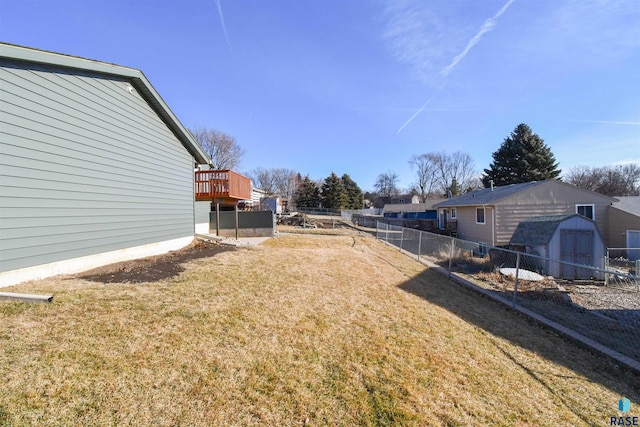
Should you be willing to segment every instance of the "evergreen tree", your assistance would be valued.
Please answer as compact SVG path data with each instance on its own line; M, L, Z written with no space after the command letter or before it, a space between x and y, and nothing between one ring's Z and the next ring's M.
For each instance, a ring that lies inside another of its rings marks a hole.
M319 189L317 185L314 181L310 180L308 174L302 181L298 187L295 193L294 198L294 202L297 208L304 208L319 207L320 201Z
M453 178L451 182L451 184L447 190L451 192L452 197L455 197L463 193L463 189L460 186L455 178ZM447 195L444 196L448 196L448 193Z
M342 177L342 182L344 187L347 194L347 204L345 207L348 209L362 209L364 201L364 196L362 191L355 181L354 182L348 174L344 174Z
M330 209L341 209L348 205L348 196L342 181L333 171L330 176L326 178L323 184L320 199L322 207Z
M496 186L559 178L561 172L550 149L538 135L532 132L527 124L519 124L509 137L505 139L499 149L492 154L493 160L489 169L484 169L485 176L481 179L486 189L490 186L491 180Z

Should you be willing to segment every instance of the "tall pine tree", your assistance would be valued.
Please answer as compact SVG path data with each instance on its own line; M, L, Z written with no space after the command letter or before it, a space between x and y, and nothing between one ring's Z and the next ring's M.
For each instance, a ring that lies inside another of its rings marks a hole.
M310 180L308 174L302 181L299 185L294 195L294 202L297 208L312 208L319 207L320 201L319 189L317 185L314 181Z
M559 178L561 171L550 149L538 135L532 132L527 124L519 124L509 137L505 139L499 149L493 153L493 161L488 169L484 169L485 176L481 179L486 189L491 186L491 180L497 186Z
M326 178L322 186L322 190L320 198L322 207L330 209L341 209L347 206L348 201L348 197L342 181L333 171L330 176Z
M364 196L362 191L355 181L346 173L341 177L343 185L347 194L347 204L345 207L348 209L362 209L364 202Z

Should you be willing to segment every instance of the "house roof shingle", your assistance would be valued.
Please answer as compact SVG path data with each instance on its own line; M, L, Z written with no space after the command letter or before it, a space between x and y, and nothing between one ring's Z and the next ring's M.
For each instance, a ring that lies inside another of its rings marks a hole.
M612 207L620 210L640 217L640 196L624 196L615 197L619 200L613 203Z
M444 201L434 206L437 207L475 206L491 204L499 200L512 195L525 189L544 183L546 181L534 181L531 182L502 186L477 190Z
M473 206L492 205L515 194L537 186L552 184L569 187L581 192L590 193L602 198L608 199L612 202L616 201L617 199L594 192L580 188L574 185L554 180L543 180L495 187L476 190L453 198L437 204L436 208L468 206Z

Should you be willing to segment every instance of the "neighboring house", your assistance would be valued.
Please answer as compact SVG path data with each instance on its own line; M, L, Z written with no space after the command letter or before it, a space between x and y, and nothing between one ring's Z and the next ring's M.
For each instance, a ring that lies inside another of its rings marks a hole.
M400 195L391 197L389 196L380 196L370 201L371 206L377 209L382 209L385 205L392 204L416 204L420 202L420 197L416 194L407 194L405 195Z
M239 201L239 207L243 210L260 210L260 203L261 199L267 197L267 192L263 190L253 187L253 183L251 183L251 194L249 199Z
M617 197L618 201L614 202L610 209L609 220L609 247L616 248L640 248L640 196L634 196L632 197ZM640 250L633 250L627 252L627 259L634 260L640 259Z
M194 166L211 163L207 156L165 103L141 71L102 62L7 44L0 44L0 285L5 286L27 280L86 270L101 265L165 252L183 247L193 240L198 216L208 223L208 202L194 202Z
M576 264L588 265L603 268L606 250L597 227L594 221L579 214L533 217L520 222L510 240L510 246L524 252L555 260L565 261ZM532 263L541 263L543 274L565 279L588 279L594 274L590 270L547 260L533 259Z
M393 197L390 199L390 203L393 204L416 204L420 203L420 197L416 194L408 194L404 195L401 195Z
M456 222L458 238L493 246L507 246L519 223L532 217L539 216L579 214L594 220L605 244L608 244L609 207L616 199L590 191L581 189L573 185L554 180L545 180L477 190L442 202L435 206L439 213L439 226L442 230L452 222Z
M260 210L266 211L270 211L276 214L280 214L283 212L282 199L278 196L273 196L269 197L261 198L260 205Z
M415 203L393 204L385 204L383 211L383 216L393 218L418 219L437 219L438 212L434 205L444 201L446 199L429 199L424 203Z

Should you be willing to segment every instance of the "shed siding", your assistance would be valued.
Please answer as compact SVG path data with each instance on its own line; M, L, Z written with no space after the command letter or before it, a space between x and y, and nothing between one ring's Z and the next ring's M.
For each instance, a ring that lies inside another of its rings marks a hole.
M8 61L0 58L0 220L2 224L0 238L0 272L137 246L192 236L194 231L193 159L176 137L136 90L128 91L128 81L116 77Z

